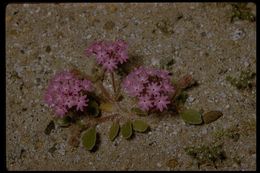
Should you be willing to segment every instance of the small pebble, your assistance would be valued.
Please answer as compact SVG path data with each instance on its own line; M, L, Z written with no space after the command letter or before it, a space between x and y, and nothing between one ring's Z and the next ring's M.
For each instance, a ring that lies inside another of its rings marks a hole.
M158 166L160 168L162 165L159 161L157 164L157 168Z
M231 39L235 41L241 39L245 36L245 32L240 29L237 29L233 34L232 32Z
M177 135L178 132L177 131L173 131L172 135L173 133L173 135Z
M151 61L152 65L155 66L159 65L160 63L158 58L152 58Z
M223 92L222 92L219 94L221 98L226 98L226 94Z
M244 66L247 67L249 66L249 63L248 62L244 62Z
M190 103L191 103L196 99L194 97L190 96L187 98L187 102Z
M207 129L205 129L207 128L203 129L201 133L204 135L207 134Z
M65 155L65 143L64 145L63 143L59 145L59 149L56 151L59 153L63 156Z
M41 9L39 8L37 8L36 13L39 13Z
M234 168L238 168L239 165L236 163L235 163L231 166Z
M225 106L226 109L229 109L230 107L229 103L228 105Z

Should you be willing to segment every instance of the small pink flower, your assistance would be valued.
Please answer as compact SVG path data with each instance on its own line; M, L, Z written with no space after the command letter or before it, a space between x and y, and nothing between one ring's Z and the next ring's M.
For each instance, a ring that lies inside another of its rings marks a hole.
M84 79L82 82L82 84L81 84L84 90L89 91L91 91L93 88L92 83L88 80Z
M109 56L107 52L108 51L103 50L99 51L96 55L96 57L97 63L101 65L105 62L106 62L107 59L109 59Z
M70 72L66 71L65 71L55 75L53 79L51 81L44 95L44 102L50 107L53 109L57 116L65 116L69 109L72 109L75 105L77 110L79 110L83 111L83 108L88 105L87 104L88 101L86 93L92 90L92 83L86 79L82 80L77 78L77 76Z
M119 63L122 64L127 61L129 57L128 56L128 55L127 51L124 50L120 51L122 50L118 51L116 55Z
M155 96L154 104L158 110L159 109L162 113L163 109L167 108L167 104L171 103L170 102L168 96L157 96L156 98Z
M71 87L71 91L70 92L74 94L78 94L82 89L81 85L77 84L79 85L75 85Z
M136 96L137 96L142 92L144 88L143 84L136 84L132 86L132 94Z
M70 90L70 85L68 84L64 84L61 86L60 87L61 92L66 93L68 93Z
M147 111L151 108L153 107L153 106L150 96L147 95L139 97L139 101L138 104L142 110Z
M142 83L144 84L149 82L148 79L148 75L146 74L139 74L139 76L138 80Z
M172 93L175 91L174 87L168 82L169 83L165 82L162 86L165 91Z
M88 105L86 103L88 102L88 98L86 101L86 96L82 96L78 98L77 107L76 109L79 110L83 111L83 108Z
M56 103L59 103L57 104L62 103L64 102L64 98L67 96L63 95L60 91L59 93L56 93L54 94Z
M129 57L128 58L127 49L127 43L121 40L118 40L114 42L105 41L101 41L93 43L86 51L87 55L91 55L92 54L96 55L96 59L98 64L102 65L102 66L105 70L110 72L115 70L116 68L117 70L118 65L123 63L127 61Z
M68 107L69 108L71 108L75 105L75 101L74 101L72 96L69 96L66 100L64 105Z
M147 91L149 95L151 95L155 96L160 95L161 87L162 86L154 82L150 83L149 83L147 87Z
M113 59L108 59L110 60L106 60L103 64L103 66L107 71L111 72L109 71L115 71L113 70L117 68L117 64L115 60Z
M140 108L144 110L148 110L153 109L162 111L167 108L169 103L170 103L169 99L169 95L170 96L175 92L174 87L171 83L170 76L168 72L163 70L159 70L152 68L151 68L140 67L135 69L124 79L122 84L123 88L130 96L139 98L138 99L138 104Z

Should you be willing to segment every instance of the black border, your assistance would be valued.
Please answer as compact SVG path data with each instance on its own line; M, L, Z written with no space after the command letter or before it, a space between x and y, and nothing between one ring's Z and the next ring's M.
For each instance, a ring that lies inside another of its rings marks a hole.
M7 171L6 158L6 61L5 61L6 55L6 21L5 23L6 8L8 4L17 3L113 3L117 2L132 3L138 3L138 2L142 3L146 2L151 3L166 3L185 2L183 3L192 2L213 2L211 3L220 2L226 3L231 2L252 2L256 4L256 25L258 22L258 9L256 1L257 0L245 1L230 0L224 1L208 1L210 0L202 1L203 0L191 1L188 0L184 1L178 0L172 1L168 0L156 1L114 1L116 0L106 1L102 0L90 1L79 0L75 1L63 1L65 0L59 1L52 0L42 1L38 1L34 0L28 1L15 0L11 0L8 2L1 3L1 7L0 14L4 24L2 25L3 31L0 33L3 34L1 41L3 46L2 46L0 51L5 58L0 62L4 62L1 65L0 69L4 71L0 74L2 75L0 78L3 79L3 87L4 85L2 92L3 103L1 104L3 107L3 111L5 114L5 116L1 115L1 121L2 125L0 125L0 130L2 134L1 134L4 139L1 140L2 144L1 148L4 151L0 152L2 154L4 154L0 157L1 159L1 163L0 172L10 171L8 169ZM256 141L256 172L258 169L258 155L259 151L258 146L258 141ZM256 46L258 46L257 42L258 38L257 29L257 24L256 27ZM256 108L256 121L258 122L259 118L257 117L258 109L258 105ZM257 61L258 53L257 48L256 53L256 64L258 64L258 59ZM256 104L258 104L258 92L256 91L257 96L256 100ZM256 87L259 86L259 81L260 80L256 79L257 82ZM256 136L259 129L257 123L256 126L256 130L257 128ZM257 73L259 72L258 68L256 68ZM252 171L247 171L250 172Z

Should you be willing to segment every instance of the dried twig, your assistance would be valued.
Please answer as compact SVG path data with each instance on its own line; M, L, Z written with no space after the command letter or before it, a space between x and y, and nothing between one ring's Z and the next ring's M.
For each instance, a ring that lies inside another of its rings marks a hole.
M184 89L188 88L189 87L195 83L195 81L192 77L191 75L185 75L185 76L181 78L178 82L178 84L177 84L179 88Z

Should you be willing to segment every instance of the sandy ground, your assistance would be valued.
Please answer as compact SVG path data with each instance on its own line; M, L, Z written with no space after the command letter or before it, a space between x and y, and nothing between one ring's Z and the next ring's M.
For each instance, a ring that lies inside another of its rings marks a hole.
M256 23L245 20L237 20L231 23L232 5L227 3L172 3L106 4L63 4L9 4L6 9L6 149L7 170L14 170L256 170L256 88L240 90L233 86L226 80L226 76L238 76L242 70L248 69L256 72ZM108 40L118 38L125 39L129 44L129 55L138 56L143 64L159 67L162 61L174 60L171 70L176 79L190 73L200 84L188 91L189 97L184 106L206 111L219 110L223 112L223 116L213 123L198 126L188 125L184 123L180 116L166 115L160 118L150 117L146 118L152 128L148 134L136 134L134 138L128 141L119 136L114 142L110 142L107 136L110 122L104 123L97 126L101 141L96 152L90 153L81 146L73 149L68 144L69 128L61 128L57 127L48 135L44 134L44 130L52 118L53 112L43 104L42 97L49 80L56 72L70 68L76 68L83 72L91 74L91 69L95 63L94 59L87 59L84 53L85 48L95 40L103 39ZM204 145L212 146L212 142L217 140L223 144L223 149L226 153L226 159L221 162L217 162L215 167L209 164L204 164L198 167L194 159L185 152L184 147ZM247 4L254 14L256 8L254 4ZM49 151L56 144L56 150ZM239 138L233 139L235 133Z

